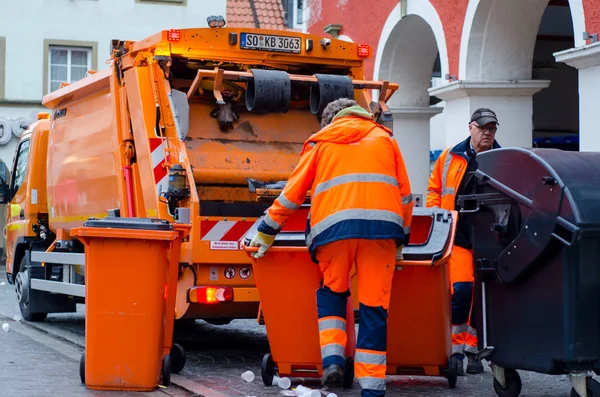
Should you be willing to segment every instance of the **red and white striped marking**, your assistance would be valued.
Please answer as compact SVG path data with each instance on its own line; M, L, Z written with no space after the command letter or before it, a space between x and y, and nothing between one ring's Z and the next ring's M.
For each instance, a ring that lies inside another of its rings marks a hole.
M164 164L166 160L165 157L165 150L163 147L163 139L159 138L149 138L150 147L153 171L156 188L159 195L163 192L166 192L168 188L168 171Z
M235 250L239 249L239 243L254 223L253 221L201 221L200 227L201 233L201 240L211 242L211 249L220 250Z

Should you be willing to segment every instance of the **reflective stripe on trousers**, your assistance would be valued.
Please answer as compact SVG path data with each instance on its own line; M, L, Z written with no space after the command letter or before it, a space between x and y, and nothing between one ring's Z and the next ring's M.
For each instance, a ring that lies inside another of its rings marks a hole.
M374 307L365 305L361 301L360 305L360 321L355 358L355 375L362 389L361 396L366 397L377 397L385 395L387 364L386 359L387 337L387 311L382 307Z
M387 367L386 364L386 352L377 351L362 349L357 349L355 356L355 374L362 389L368 389L373 390L382 391L386 390L385 379Z
M470 326L469 325L465 334L465 351L469 353L474 353L474 354L478 353L477 340L477 333L475 329Z
M452 354L458 353L463 354L466 352L475 354L478 353L477 340L477 334L475 329L466 323L459 325L452 325Z
M345 349L347 341L346 324L346 320L343 318L335 316L328 316L319 319L319 333L321 349L321 354L323 363L334 363L345 362Z
M468 327L467 323L457 325L452 325L452 354L465 354L465 340Z

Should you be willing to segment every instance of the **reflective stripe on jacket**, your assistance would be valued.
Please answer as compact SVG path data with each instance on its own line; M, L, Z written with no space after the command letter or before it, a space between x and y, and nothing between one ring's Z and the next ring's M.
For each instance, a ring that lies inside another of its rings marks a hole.
M455 204L457 191L465 174L468 162L467 153L470 143L470 137L451 149L445 149L441 154L437 160L428 183L428 193L426 201L426 207L437 207L448 210L455 210ZM494 139L493 149L500 148L499 144Z
M268 234L276 234L288 218L305 201L307 190L312 190L310 220L307 225L307 244L312 254L317 247L336 241L350 238L377 239L395 239L401 244L406 244L411 225L413 204L408 177L400 150L389 129L379 125L362 115L338 116L331 124L309 138L304 146L299 163L291 175L283 191L268 210L263 222L259 226L259 231Z

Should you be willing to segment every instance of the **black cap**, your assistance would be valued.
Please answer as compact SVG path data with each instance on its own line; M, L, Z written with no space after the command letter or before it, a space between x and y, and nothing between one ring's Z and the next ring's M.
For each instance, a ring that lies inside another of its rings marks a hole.
M492 110L485 108L479 108L472 114L470 122L477 122L478 126L483 126L489 123L493 122L499 125L498 120L496 114Z

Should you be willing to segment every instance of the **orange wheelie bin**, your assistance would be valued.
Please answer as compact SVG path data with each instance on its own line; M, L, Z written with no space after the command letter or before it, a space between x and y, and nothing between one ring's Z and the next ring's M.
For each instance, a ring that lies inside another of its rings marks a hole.
M273 245L263 258L257 259L252 258L253 271L260 297L262 314L264 319L271 352L262 357L261 373L264 385L272 386L274 374L283 377L321 378L323 372L321 360L316 299L316 292L320 285L322 277L319 267L312 261L305 243L304 227L308 210L302 207L287 223L275 240ZM348 298L347 313L347 324L348 340L346 348L346 369L344 377L344 388L350 388L354 380L354 367L353 362L356 344L355 329L352 302ZM260 220L247 233L242 247L248 254L256 252L256 248L247 247L255 232Z
M451 310L448 262L453 245L457 216L457 212L433 208L418 208L413 209L413 215L409 244L403 248L403 259L397 261L392 287L391 300L388 312L387 351L387 375L414 375L447 377L450 387L455 387L460 362L451 356ZM358 298L355 289L353 295Z
M100 220L91 218L73 232L85 246L85 261L86 317L85 326L86 346L80 364L81 381L90 389L151 391L156 388L162 373L163 385L169 385L171 372L178 372L184 365L185 355L180 345L172 346L175 299L181 240L189 233L189 226L153 219L108 217Z

